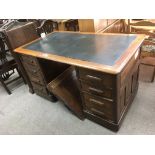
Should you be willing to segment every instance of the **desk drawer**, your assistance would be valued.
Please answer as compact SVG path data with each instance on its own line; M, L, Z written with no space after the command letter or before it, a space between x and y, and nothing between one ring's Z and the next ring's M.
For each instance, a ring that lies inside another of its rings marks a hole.
M99 97L85 93L83 93L85 107L86 109L87 110L96 115L109 120L113 120L113 102L109 100L105 100L104 98Z
M31 75L29 72L28 75L31 81L33 82L41 85L45 85L45 83L42 77Z
M27 64L23 63L24 67L26 70L28 72L33 75L39 74L40 76L40 72L41 72L39 67L37 66L38 67L34 66L30 66Z
M112 114L113 105L113 101L112 100L108 100L108 99L96 96L91 94L85 93L83 93L83 95L86 106L91 107L93 107L99 110L102 110L108 112L106 113L110 113Z
M85 81L90 83L94 83L96 85L102 85L103 87L113 89L114 85L114 75L112 75L96 71L82 68L79 68L79 78Z
M94 86L94 84L87 84L83 82L81 82L81 86L83 91L86 92L96 95L98 95L106 98L113 99L113 91L108 89L103 88L102 86L98 87Z
M37 65L32 65L26 62L22 62L22 63L26 69L31 70L39 70L40 68L39 64Z
M24 62L30 65L37 66L38 64L37 59L34 57L27 55L21 55L22 62Z

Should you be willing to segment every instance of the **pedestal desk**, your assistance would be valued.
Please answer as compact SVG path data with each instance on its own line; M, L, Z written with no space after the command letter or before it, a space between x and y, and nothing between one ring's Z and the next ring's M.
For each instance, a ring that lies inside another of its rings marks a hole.
M128 34L102 34L71 32L54 32L43 38L38 39L30 43L16 49L15 52L19 54L23 63L30 76L32 83L33 87L40 87L45 80L47 83L54 79L61 72L70 65L75 67L78 82L82 100L83 111L85 115L85 117L110 129L116 131L118 130L123 119L136 94L138 88L139 60L140 48L143 41L145 37L144 35ZM45 88L40 88L40 91L46 91ZM27 68L26 66L27 61L30 64ZM32 71L31 66L37 68ZM33 80L31 79L38 76L38 79ZM33 72L36 76L32 77ZM44 65L47 63L48 65Z

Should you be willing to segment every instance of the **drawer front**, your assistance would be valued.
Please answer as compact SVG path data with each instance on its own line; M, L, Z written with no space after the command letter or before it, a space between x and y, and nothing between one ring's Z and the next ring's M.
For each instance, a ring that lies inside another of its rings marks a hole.
M111 90L102 88L101 86L99 87L94 86L94 84L87 84L83 82L81 82L81 86L83 91L86 92L96 95L98 95L109 99L113 99L113 91Z
M33 89L36 91L34 92L39 92L45 94L47 94L47 91L45 87L41 85L37 84L33 82L32 81Z
M41 77L37 76L34 76L29 73L28 72L29 79L30 77L31 82L34 82L41 85L45 85L45 84L42 77L40 76Z
M85 93L84 95L83 93L84 97L83 95L84 99L85 109L91 113L104 119L110 120L112 121L114 120L113 113L113 103L104 99L97 97L96 97L93 95L89 95Z
M26 62L22 62L22 63L27 70L33 70L31 71L36 70L40 70L40 66L38 65L32 65Z
M37 59L34 57L27 55L21 55L22 62L24 62L30 65L37 66L38 64Z
M114 75L112 75L100 72L87 69L79 68L79 78L90 83L92 83L92 82L97 85L101 85L106 88L113 89L114 87Z
M100 110L106 113L112 114L113 106L113 102L110 100L108 100L104 98L89 94L85 93L83 93L84 100L86 107L92 107L96 109Z
M30 66L27 64L23 63L24 67L29 74L36 76L40 76L41 74L40 68L38 67Z

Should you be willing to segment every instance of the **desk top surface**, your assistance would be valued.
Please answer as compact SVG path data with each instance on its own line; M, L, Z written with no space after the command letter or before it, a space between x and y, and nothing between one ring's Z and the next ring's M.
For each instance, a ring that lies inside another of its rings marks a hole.
M66 59L66 63L68 63L67 61L71 60L71 62L75 61L75 64L78 60L87 63L94 63L94 67L96 63L97 64L103 67L105 66L109 68L109 69L116 66L115 65L119 62L122 57L135 42L140 35L107 34L95 34L83 33L63 32L54 32L42 39L37 40L27 45L23 46L22 45L22 50L32 52L39 52L42 56L42 57L57 56L61 58L63 58L62 59L57 61L65 60L64 59L65 57ZM139 45L141 44L143 40L145 38L141 36L141 40L135 45ZM20 52L21 49L16 49L15 52ZM131 50L135 50L137 49L133 49Z

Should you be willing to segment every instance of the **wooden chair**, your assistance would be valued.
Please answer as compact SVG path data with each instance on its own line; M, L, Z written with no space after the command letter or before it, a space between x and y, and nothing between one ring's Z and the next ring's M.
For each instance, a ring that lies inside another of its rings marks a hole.
M22 25L22 26L6 32L8 43L8 45L12 52L15 48L16 48L23 45L36 39L39 38L38 33L37 35L35 24L33 23L26 23L28 24Z
M79 31L78 20L76 19L72 19L68 20L66 23L65 21L65 26L68 32L69 31Z
M23 67L20 59L17 54L13 52L15 48L16 48L23 45L36 39L39 38L38 33L37 35L35 24L31 22L32 23L27 23L27 24L17 28L13 29L9 31L5 31L3 32L6 40L6 43L12 55L15 59L17 63L16 66L18 63L17 71L17 73L20 69L21 73L21 77L22 75L26 81L26 82L29 86L29 89L30 87L33 94L33 90L32 85L25 71L24 67ZM19 66L19 70L18 69Z
M136 19L136 21L132 20L132 22L129 18L127 23L128 27L128 33L133 33L134 32L146 34L146 33L153 32L155 29L152 27L155 27L155 23L147 20L141 20L137 21Z
M38 26L36 30L38 34L40 37L42 33L48 34L49 33L53 32L54 30L58 30L58 23L51 20L44 20L39 27Z
M2 37L2 35L5 36L0 32L1 33L0 44L0 81L3 87L4 87L8 94L11 94L11 92L8 86L11 83L21 78L23 78L24 81L24 79L21 74L18 68L17 64L15 60L12 56L10 52L10 54L8 54L5 48L5 43L4 45L5 39L6 38ZM19 76L7 82L7 81L11 76L12 75L15 73L15 69L19 75Z

